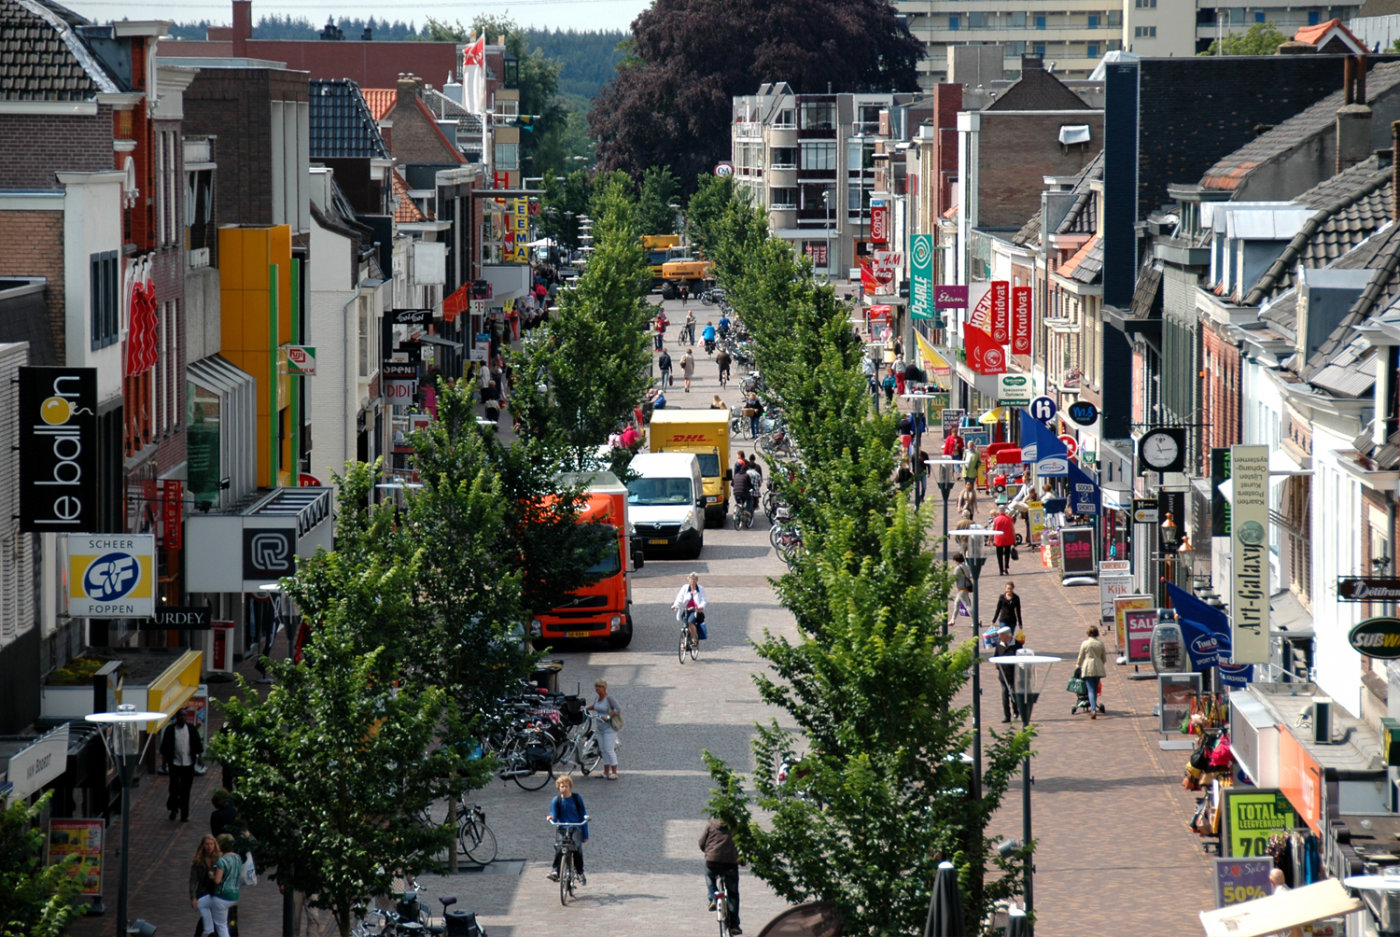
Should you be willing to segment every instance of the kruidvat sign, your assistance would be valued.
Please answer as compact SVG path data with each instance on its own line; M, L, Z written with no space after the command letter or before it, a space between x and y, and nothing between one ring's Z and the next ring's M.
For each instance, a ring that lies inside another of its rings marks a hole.
M965 285L952 285L940 284L935 287L934 297L935 307L940 309L951 308L966 308L969 303L969 288Z
M97 527L97 371L91 368L29 367L19 369L20 483L20 529L27 532L85 532Z
M1233 571L1230 610L1232 637L1232 663L1267 663L1269 658L1268 638L1269 624L1269 482L1268 447L1237 445L1230 447L1230 468L1233 485L1232 518Z
M1011 335L1012 353L1018 355L1029 355L1032 351L1031 326L1032 322L1032 288L1028 286L1016 286L1011 289Z

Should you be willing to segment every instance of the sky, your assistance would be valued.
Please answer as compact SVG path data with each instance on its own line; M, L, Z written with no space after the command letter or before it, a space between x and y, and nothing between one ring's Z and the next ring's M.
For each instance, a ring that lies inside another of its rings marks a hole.
M627 30L632 20L650 5L650 0L470 0L466 2L443 0L282 0L278 2L254 0L253 17L255 24L263 15L305 16L314 23L322 23L330 16L400 20L422 24L426 17L468 23L480 12L509 16L524 28L598 30ZM90 19L103 23L115 20L170 20L176 22L197 22L207 18L211 23L227 25L231 20L231 3L174 0L71 0L63 4Z

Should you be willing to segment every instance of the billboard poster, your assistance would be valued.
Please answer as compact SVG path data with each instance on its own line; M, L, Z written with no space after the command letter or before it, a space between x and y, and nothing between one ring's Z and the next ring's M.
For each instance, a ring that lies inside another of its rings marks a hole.
M937 319L937 308L935 304L933 279L934 271L934 247L932 234L915 234L910 237L910 288L909 311L912 319Z
M1064 576L1081 575L1094 575L1096 567L1092 528L1083 527L1064 528L1060 531L1061 549L1061 569Z
M1040 545L1045 528L1045 513L1043 503L1039 501L1028 502L1028 508L1030 524L1030 543Z
M96 511L98 469L97 408L97 370L92 368L20 367L19 378L20 530L28 532L84 532L98 527Z
M1288 832L1302 825L1295 809L1282 792L1274 790L1239 789L1227 788L1223 791L1225 800L1221 829L1222 839L1221 848L1222 858L1238 859L1243 858L1267 857L1268 840L1274 835Z
M991 326L990 333L994 341L999 345L1007 345L1010 341L1010 285L1008 281L998 281L991 282Z
M70 874L81 882L81 895L89 897L100 897L102 893L102 870L104 823L102 819L53 818L49 821L48 850L48 864L52 865L65 860L71 856L77 856L81 859Z
M155 615L156 571L154 534L118 534L104 535L68 534L67 539L68 571L68 614L73 617L104 618L149 618Z
M1123 615L1127 644L1127 661L1132 664L1151 663L1151 637L1158 621L1158 612L1154 609L1139 610L1135 609L1129 610L1125 609Z
M1118 648L1124 648L1128 641L1126 630L1126 613L1130 611L1143 611L1155 608L1155 599L1151 596L1143 594L1128 594L1115 597L1113 615ZM1150 660L1150 633L1149 635L1149 656Z
M1010 337L1012 354L1021 355L1030 355L1032 351L1032 286L1018 286L1011 289L1011 308Z
M1269 471L1267 446L1230 446L1230 469L1233 491L1231 519L1233 560L1230 611L1233 663L1267 663L1269 658L1268 636L1269 624Z
M1215 874L1216 907L1221 908L1269 896L1273 890L1269 880L1269 875L1274 866L1272 857L1266 856L1261 859L1244 860L1218 856L1214 861Z

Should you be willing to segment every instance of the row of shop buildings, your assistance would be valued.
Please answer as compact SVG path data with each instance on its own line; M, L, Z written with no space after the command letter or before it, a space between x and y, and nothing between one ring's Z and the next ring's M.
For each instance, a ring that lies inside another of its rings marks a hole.
M234 27L206 42L171 41L166 22L94 23L44 0L0 0L0 316L0 795L29 797L57 786L56 816L102 816L111 779L83 716L125 702L167 713L204 706L200 687L269 641L283 611L270 585L331 538L335 474L351 460L385 459L387 476L400 469L403 432L435 377L460 378L484 355L493 320L529 288L529 202L520 171L516 64L502 41L382 43L252 42L250 2L234 0ZM436 88L418 76L427 68L446 83Z

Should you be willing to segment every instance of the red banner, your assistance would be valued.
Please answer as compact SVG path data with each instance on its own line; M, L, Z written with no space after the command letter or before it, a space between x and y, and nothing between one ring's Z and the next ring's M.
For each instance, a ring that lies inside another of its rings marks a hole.
M458 315L466 311L470 300L470 284L464 284L443 300L443 313L444 321L449 323L454 322Z
M1032 286L1016 286L1012 290L1010 335L1013 355L1030 355L1032 351L1031 324L1032 318Z
M990 293L991 297L992 325L990 334L999 345L1006 345L1009 341L1009 298L1010 285L1008 281L992 281Z
M183 493L182 481L174 480L166 480L163 485L163 499L164 545L167 550L178 550L182 549Z
M889 239L888 225L889 217L889 207L884 205L872 205L871 210L870 241L882 244L887 243Z
M874 295L877 290L877 282L875 274L869 263L865 260L861 258L860 263L861 278L863 293L870 295Z
M1002 345L984 331L970 324L964 325L966 358L968 365L976 372L983 375L994 375L1006 373L1006 360Z

